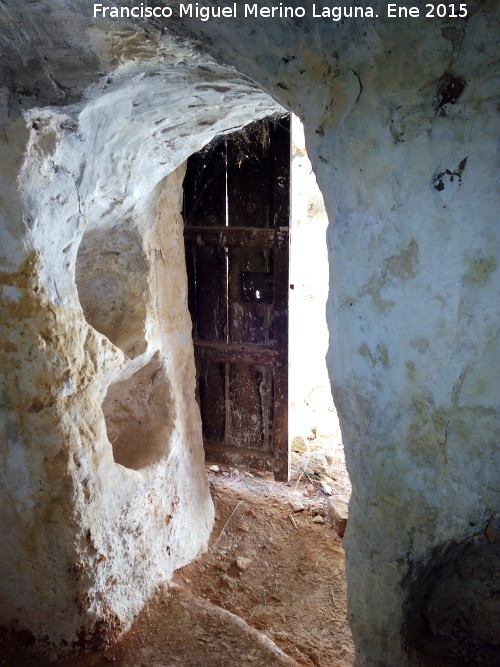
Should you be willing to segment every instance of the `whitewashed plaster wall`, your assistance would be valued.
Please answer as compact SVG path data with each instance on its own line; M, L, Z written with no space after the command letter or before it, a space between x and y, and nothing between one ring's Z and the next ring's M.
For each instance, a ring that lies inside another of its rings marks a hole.
M237 23L238 41L231 40L234 23L188 25L204 44L252 76L298 114L304 122L307 148L323 194L330 222L328 236L330 287L327 314L330 337L328 364L353 488L346 548L350 617L360 665L432 664L433 659L455 666L461 660L498 660L499 624L498 604L487 591L498 585L498 515L500 508L499 388L498 377L499 339L499 235L495 179L498 81L494 64L498 57L496 6L491 2L472 2L467 20L346 20L342 23L257 20ZM461 559L462 548L486 561L473 572L474 555L467 555L467 571L454 579L450 572ZM385 3L372 3L383 18ZM444 647L426 645L439 636ZM476 641L477 655L465 655Z
M85 395L76 369L90 363L99 377L99 401L123 362L122 353L84 324L71 275L83 223L66 224L78 209L80 171L73 171L78 149L66 153L63 215L54 217L56 192L50 189L53 150L33 126L15 119L21 107L80 104L76 130L65 123L72 110L36 111L28 118L45 132L57 123L76 146L82 128L92 150L86 156L84 206L94 200L94 224L112 208L111 219L124 219L157 183L218 130L227 129L232 112L235 126L275 107L246 82L232 98L234 71L208 105L216 122L199 135L207 103L203 95L198 113L186 104L182 92L163 117L161 100L139 128L133 106L121 124L101 112L113 98L112 112L125 108L137 85L141 95L161 89L159 77L136 78L124 101L113 71L129 62L140 72L166 29L197 40L197 46L250 77L303 119L308 150L328 211L330 372L353 488L346 545L350 617L360 665L431 664L425 640L440 639L436 652L440 664L457 664L458 659L493 660L498 649L497 603L488 591L497 588L499 487L498 406L498 232L494 179L495 167L497 23L495 1L469 1L466 20L386 19L384 2L374 1L380 19L342 21L249 19L171 22L167 25L131 23L125 32L113 24L91 24L88 4L39 2L29 15L18 0L11 1L2 31L12 39L5 51L2 109L9 114L2 189L6 233L6 313L18 328L3 350L15 361L7 374L3 421L12 471L4 482L7 524L12 532L5 561L11 563L21 548L34 574L27 579L22 624L39 632L34 607L38 598L62 615L62 604L76 588L65 572L75 553L74 538L85 523L72 510L94 505L76 502L83 478L67 455L80 440L99 443L105 459L112 461L103 423L79 404ZM48 394L56 396L56 409L27 412L40 388L30 386L37 377L48 378ZM98 544L86 554L85 578L79 589L94 591L95 574L89 564L107 556ZM119 598L112 579L90 606L105 620L104 604ZM163 118L169 145L150 169L158 138L154 121ZM119 147L112 169L101 172L108 142ZM55 573L59 574L57 595L43 586ZM248 90L261 103L239 108ZM45 559L45 553L64 553L65 565ZM56 347L41 335L54 339L54 327L65 330ZM67 272L60 258L69 243L71 249ZM210 507L200 480L200 507ZM30 532L34 515L45 531ZM75 423L91 431L85 436L75 435ZM91 520L105 529L103 510ZM36 23L48 6L43 32ZM20 169L22 199L14 186ZM208 87L217 93L219 72ZM43 512L34 514L36 492ZM39 428L47 412L51 428ZM14 31L20 21L33 31ZM55 463L43 468L46 451ZM35 48L26 34L40 36ZM102 478L96 473L92 480L103 489ZM185 122L186 136L180 139L180 122ZM192 125L200 141L190 141ZM138 472L119 472L128 480ZM29 299L17 301L20 288ZM452 605L443 603L451 589ZM25 142L29 151L21 167Z

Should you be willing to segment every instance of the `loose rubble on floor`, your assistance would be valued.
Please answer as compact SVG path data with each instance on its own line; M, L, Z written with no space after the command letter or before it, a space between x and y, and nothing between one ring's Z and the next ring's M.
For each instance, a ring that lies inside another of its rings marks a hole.
M104 651L64 659L58 664L70 667L94 667L115 664L125 667L227 667L299 665L321 667L349 667L353 664L354 650L347 619L344 556L336 510L348 496L349 486L345 468L333 465L321 472L315 464L322 456L309 458L307 468L293 467L293 479L287 484L275 482L270 474L243 471L220 465L206 465L207 473L216 511L216 520L208 551L194 562L177 571L172 585L160 591L139 615L131 628L116 645ZM46 657L31 654L26 642L18 638L0 647L0 664L21 667L50 665ZM321 485L326 476L333 495L327 495Z

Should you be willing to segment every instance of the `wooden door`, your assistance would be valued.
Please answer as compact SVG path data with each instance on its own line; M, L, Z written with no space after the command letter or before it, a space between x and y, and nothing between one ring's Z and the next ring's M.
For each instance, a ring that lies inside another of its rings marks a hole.
M189 306L192 318L197 378L197 397L200 405L206 460L242 467L272 471L278 480L289 480L288 415L288 310L290 143L290 120L287 116L255 122L237 133L220 138L189 159L184 184L185 245L189 287Z

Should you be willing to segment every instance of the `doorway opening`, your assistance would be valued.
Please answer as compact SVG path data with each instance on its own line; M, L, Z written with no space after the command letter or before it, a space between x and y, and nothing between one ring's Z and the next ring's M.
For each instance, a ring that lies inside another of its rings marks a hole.
M346 589L342 539L347 523L347 506L351 489L325 360L328 344L326 313L329 272L326 241L327 218L322 196L306 153L303 128L297 117L288 116L255 122L242 131L216 140L189 159L184 186L185 247L197 377L197 397L200 407L209 484L216 509L216 522L207 556L177 573L178 585L245 620L250 628L263 632L299 664L347 667L353 664L354 651L347 618Z
M327 217L322 196L306 152L303 127L298 117L286 115L256 121L238 132L214 139L206 148L189 158L184 186L184 207L186 259L197 372L197 397L201 411L206 460L249 470L271 471L279 481L302 478L318 485L325 494L337 496L346 506L350 493L339 424L332 396L325 359L328 345L326 306L329 273L326 242Z
M328 220L322 195L306 150L303 125L297 116L291 115L291 135L290 276L289 311L289 435L292 479L306 478L318 485L323 493L334 498L345 517L351 490L350 480L347 472L339 422L332 395L326 362L329 337L326 316L326 305L329 288L329 268L326 238Z
M252 469L272 471L278 480L287 481L289 477L288 430L288 314L290 133L288 116L268 118L251 124L241 131L215 140L203 150L189 159L184 184L184 208L186 259L189 298L197 374L197 396L201 411L205 451L208 460Z

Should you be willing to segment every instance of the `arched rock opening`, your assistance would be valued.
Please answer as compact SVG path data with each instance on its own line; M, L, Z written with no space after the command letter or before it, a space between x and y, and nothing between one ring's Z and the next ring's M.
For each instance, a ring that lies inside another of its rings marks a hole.
M331 344L329 366L353 487L346 547L352 631L365 664L405 665L402 630L407 592L401 585L414 563L426 560L437 545L468 540L499 506L498 382L494 375L498 353L498 228L494 197L496 105L494 0L470 0L465 19L389 19L383 1L375 0L378 19L273 21L261 16L228 20L127 23L92 20L86 3L56 5L45 0L31 5L29 17L21 0L12 0L2 29L7 37L2 66L6 70L0 108L6 146L2 195L6 204L2 267L4 312L2 410L2 534L7 544L0 568L6 602L1 609L1 623L18 622L37 636L72 643L77 627L91 632L119 618L124 629L156 585L203 547L212 521L207 488L201 477L199 418L192 402L193 388L189 325L179 304L162 351L173 372L169 375L183 420L166 462L139 473L114 465L100 406L106 390L127 363L122 351L84 322L72 272L84 228L111 227L147 202L155 220L162 217L160 202L177 192L176 176L161 189L158 183L213 136L277 108L251 81L256 81L304 119L308 149L329 214L330 297L327 309ZM248 75L250 80L196 52L182 49L165 35L169 29L197 38L199 47ZM176 245L170 236L153 251L174 264ZM174 487L186 501L167 528L163 519L171 514ZM143 509L149 493L156 512ZM55 592L52 582L63 580L65 587ZM56 507L58 520L46 523ZM177 343L178 356L166 353Z
M133 359L147 350L146 336L149 263L143 248L143 241L138 231L133 229L123 230L123 224L108 230L89 230L83 236L76 259L75 278L79 299L87 322L104 335L128 357Z
M175 404L173 399L171 386L158 351L149 362L128 378L119 380L109 386L102 407L107 429L107 436L113 447L113 455L115 462L132 469L138 470L159 461L168 455L170 450L170 440L175 421Z

